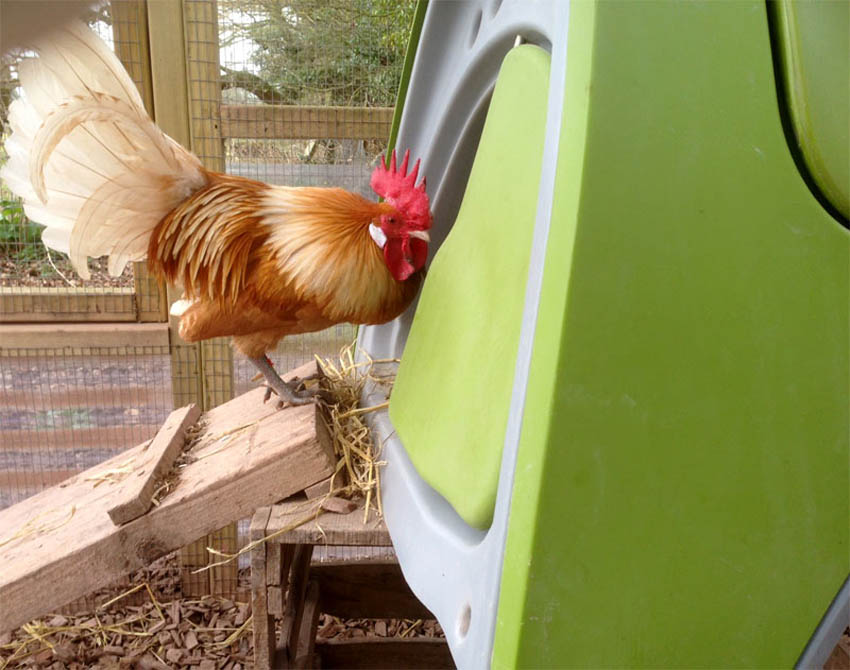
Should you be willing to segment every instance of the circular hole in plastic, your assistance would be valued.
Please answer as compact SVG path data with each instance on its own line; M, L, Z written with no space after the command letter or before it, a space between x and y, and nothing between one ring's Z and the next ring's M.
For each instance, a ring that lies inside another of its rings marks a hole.
M469 47L473 46L479 32L481 25L483 13L480 8L476 13L475 19L473 20L471 33L470 38Z
M462 608L458 622L458 634L462 639L467 635L471 621L471 607L469 603L466 603Z
M493 1L491 5L491 16L495 16L497 14L501 7L503 0L493 0Z

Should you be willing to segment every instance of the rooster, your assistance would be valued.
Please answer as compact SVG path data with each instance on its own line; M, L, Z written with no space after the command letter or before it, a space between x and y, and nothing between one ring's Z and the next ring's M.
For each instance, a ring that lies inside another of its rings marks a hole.
M282 403L305 404L313 398L282 381L266 355L286 335L317 331L339 323L376 324L389 321L403 312L415 297L423 277L432 219L424 178L417 184L419 161L408 174L409 151L398 166L395 153L374 170L370 186L384 200L378 203L339 188L283 187L205 170L198 158L160 130L149 118L134 84L108 46L81 22L43 37L31 48L38 56L23 60L19 69L21 96L10 105L9 122L12 132L5 146L9 158L0 176L23 201L27 217L46 226L41 239L50 248L67 253L77 274L88 280L87 258L108 255L108 272L119 276L128 262L146 259L154 275L183 287L184 297L171 308L180 318L179 334L189 342L230 335L235 349L246 355L265 378L268 398L273 389Z

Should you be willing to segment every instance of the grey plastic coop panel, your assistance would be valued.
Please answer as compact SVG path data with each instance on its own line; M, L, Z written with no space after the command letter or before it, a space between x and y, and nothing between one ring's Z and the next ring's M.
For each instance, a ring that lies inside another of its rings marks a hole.
M540 46L552 54L543 162L520 342L493 521L487 532L472 528L417 473L385 412L373 415L372 426L383 443L386 466L381 480L386 521L404 574L413 591L437 617L445 631L456 664L462 668L484 668L490 666L511 492L542 276L543 261L549 227L565 80L569 3L562 0L534 2L483 0L464 2L433 2L428 6L396 145L422 158L423 173L427 175L434 216L431 255L444 240L458 212L502 59L518 40ZM415 306L397 320L382 326L365 327L360 332L358 347L381 359L402 356ZM366 398L370 404L379 397Z

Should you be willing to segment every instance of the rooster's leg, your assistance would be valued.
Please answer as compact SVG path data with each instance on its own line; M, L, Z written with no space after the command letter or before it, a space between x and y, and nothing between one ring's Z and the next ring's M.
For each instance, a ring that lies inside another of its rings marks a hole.
M314 398L314 394L307 392L299 392L294 389L282 379L275 370L267 357L264 356L256 358L248 358L264 377L268 386L265 398L267 401L272 389L279 397L280 401L293 405L303 405L312 402Z

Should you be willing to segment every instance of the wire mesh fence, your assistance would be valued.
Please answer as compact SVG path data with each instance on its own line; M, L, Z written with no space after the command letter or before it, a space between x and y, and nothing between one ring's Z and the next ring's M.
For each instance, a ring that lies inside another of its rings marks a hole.
M155 347L111 347L47 349L4 348L0 363L0 507L9 506L148 439L156 432L171 409L169 352L167 346Z
M339 186L372 197L369 174L386 146L415 0L184 0L184 45L189 99L172 103L188 105L192 146L207 168L288 186ZM118 346L81 348L32 346L12 348L0 340L0 510L153 436L172 408L200 399L208 408L256 386L254 367L221 340L197 346ZM109 277L104 260L91 260L92 280L80 281L64 255L46 249L39 240L42 226L28 219L19 200L0 185L0 323L49 325L54 322L114 322L167 321L165 287L147 274L143 263L128 268L120 277ZM86 20L113 48L137 85L150 112L153 108L149 30L145 2L112 0ZM291 370L318 355L331 358L356 337L354 326L339 325L325 331L285 338L270 356L279 371ZM0 117L3 141L9 136L8 109L18 90L18 65L27 52L6 53L0 61ZM240 539L227 529L208 539L229 552Z

